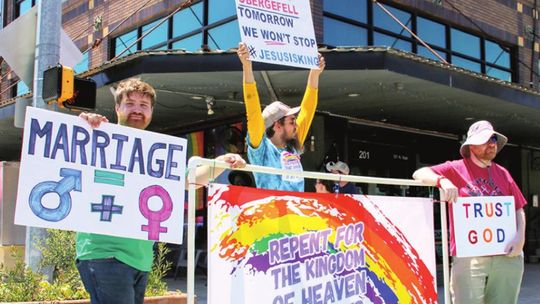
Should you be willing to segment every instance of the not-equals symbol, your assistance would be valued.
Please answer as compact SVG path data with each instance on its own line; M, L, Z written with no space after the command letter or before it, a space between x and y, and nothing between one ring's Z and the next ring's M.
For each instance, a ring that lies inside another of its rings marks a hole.
M117 173L99 170L95 170L94 181L95 183L99 183L112 185L119 186L124 186L124 174Z

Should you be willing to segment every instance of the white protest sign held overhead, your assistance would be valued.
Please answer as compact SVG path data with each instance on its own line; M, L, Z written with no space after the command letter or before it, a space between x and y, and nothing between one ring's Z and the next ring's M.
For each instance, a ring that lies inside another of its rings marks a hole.
M309 0L236 0L241 39L246 45L250 54L250 60L254 61L306 68L318 68L318 55Z
M187 141L184 139L103 122L99 128L93 129L82 118L28 106L26 115L15 218L15 224L21 225L77 231L181 244L182 239Z
M454 222L454 230L456 245L456 256L461 257L482 256L486 256L506 254L505 247L516 235L516 218L514 196L494 196L492 197L460 197L452 206L452 210Z

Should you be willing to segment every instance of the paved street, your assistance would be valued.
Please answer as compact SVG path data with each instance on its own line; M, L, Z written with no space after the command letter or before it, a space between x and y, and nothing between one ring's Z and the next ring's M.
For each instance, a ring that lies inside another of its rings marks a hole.
M536 304L540 303L540 263L533 264L525 264L525 272L519 299L519 304ZM198 304L207 304L206 290L206 276L202 275L197 275L196 280L196 293L199 300ZM176 281L171 278L166 280L169 285L169 290L173 291L176 290L186 291L186 276L179 277ZM439 293L442 294L442 288L439 288ZM438 303L444 303L441 299Z

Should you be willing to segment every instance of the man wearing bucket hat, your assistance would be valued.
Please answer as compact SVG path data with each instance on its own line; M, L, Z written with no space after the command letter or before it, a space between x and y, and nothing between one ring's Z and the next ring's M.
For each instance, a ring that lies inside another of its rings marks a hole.
M412 178L422 181L426 184L435 185L441 189L441 199L453 203L458 197L479 196L514 196L515 202L517 231L516 235L506 247L507 255L495 256L471 257L455 257L455 242L453 230L450 231L450 249L453 256L450 287L453 303L499 303L504 304L517 303L524 268L522 251L525 240L525 215L523 209L526 201L518 187L507 170L492 161L496 155L504 146L507 142L507 137L498 132L494 131L493 126L487 121L479 121L470 126L467 137L460 149L463 159L455 161L450 161L430 167L425 167L415 171ZM453 219L450 212L450 223L453 228Z
M318 100L318 87L319 77L325 66L324 58L319 54L319 69L312 69L309 74L305 93L300 107L291 108L280 101L275 101L268 105L261 113L261 107L248 50L244 43L240 43L237 53L243 66L243 80L244 100L246 109L248 133L247 137L248 145L248 158L252 164L297 171L303 171L300 158L306 138L314 116ZM294 191L304 191L304 179L300 177L254 173L257 188Z
M335 162L331 161L325 165L327 171L334 174L349 175L350 171L349 166L345 162L339 161ZM360 194L359 189L351 182L344 181L340 181L335 184L334 192L337 192L341 194Z

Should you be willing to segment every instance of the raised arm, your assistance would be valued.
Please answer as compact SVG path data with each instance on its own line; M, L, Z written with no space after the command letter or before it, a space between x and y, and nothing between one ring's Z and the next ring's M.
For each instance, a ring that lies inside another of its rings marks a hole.
M243 72L243 81L244 101L246 109L247 123L249 138L249 144L253 147L257 148L261 142L265 131L264 120L262 114L260 102L252 68L252 63L249 59L249 53L245 43L240 43L238 49L237 54L242 64Z
M303 145L307 136L310 127L315 113L318 101L318 94L319 78L325 67L325 61L321 54L319 54L319 69L312 69L309 74L306 89L301 105L301 109L296 120L297 125L297 129L298 139L301 145Z

